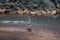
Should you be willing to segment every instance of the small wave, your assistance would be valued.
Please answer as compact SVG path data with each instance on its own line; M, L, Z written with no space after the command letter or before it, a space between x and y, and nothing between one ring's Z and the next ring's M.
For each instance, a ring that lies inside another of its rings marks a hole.
M27 21L0 21L1 24L17 24L22 23L23 24L30 23Z

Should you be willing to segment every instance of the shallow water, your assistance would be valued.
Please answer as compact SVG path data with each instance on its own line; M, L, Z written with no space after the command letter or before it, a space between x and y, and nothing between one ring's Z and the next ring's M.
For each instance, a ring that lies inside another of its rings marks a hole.
M8 15L7 16L5 15L5 16L0 16L0 30L1 32L0 32L0 40L25 40L26 39L26 40L29 40L32 39L32 37L33 35L29 35L30 34L32 33L34 34L34 37L33 38L34 40L36 39L36 40L42 37L40 37L41 35L45 35L42 39L45 40L44 37L46 37L46 40L48 40L48 38L51 40L53 40L54 39L54 40L60 40L60 16L57 17L46 17L46 16L31 16L32 27L35 32L28 32L26 31L26 32L17 32L20 31L20 29L24 27L25 30L25 27L28 27L28 25L26 25L28 23L28 19L27 16L12 16L12 15ZM44 30L44 31L41 32L41 30ZM19 28L19 30L18 31L16 31ZM6 33L7 30L8 32ZM11 30L13 31L11 32ZM37 35L35 36L35 34ZM31 36L31 38L29 36ZM36 36L38 36L37 38ZM48 36L48 38L46 36ZM36 31L35 30L36 29ZM47 30L45 31L45 30ZM47 31L49 31L47 32ZM17 33L19 33L17 34ZM53 33L51 34L51 33ZM52 35L52 34L54 34ZM50 37L50 36L52 36ZM11 39L11 38L13 38ZM24 31L24 30L23 31ZM39 31L38 30L39 30ZM15 31L15 32L14 32ZM36 32L36 33L35 33ZM13 33L13 34L12 33ZM28 36L27 36L28 35ZM52 37L53 36L53 37ZM29 37L29 38L28 37ZM55 39L54 39L55 38Z
M48 16L49 17L45 16L31 16L31 22L34 23L46 23L51 22L54 23L52 22L60 23L60 16L56 17ZM24 16L14 15L16 16L12 15L0 15L0 22L3 21L10 21L14 22L12 21L19 22L17 21L23 22L27 22L28 20L28 16Z

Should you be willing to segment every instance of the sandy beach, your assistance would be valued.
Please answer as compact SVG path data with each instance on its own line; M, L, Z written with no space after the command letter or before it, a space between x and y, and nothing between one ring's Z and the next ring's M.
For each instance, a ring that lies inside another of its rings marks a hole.
M57 27L53 27L47 24L44 25L40 24L37 25L33 24L32 27L32 32L29 32L25 29L29 26L25 24L18 24L14 25L8 24L0 24L0 40L60 40L60 32L57 30L60 30L60 27L55 25L52 25Z

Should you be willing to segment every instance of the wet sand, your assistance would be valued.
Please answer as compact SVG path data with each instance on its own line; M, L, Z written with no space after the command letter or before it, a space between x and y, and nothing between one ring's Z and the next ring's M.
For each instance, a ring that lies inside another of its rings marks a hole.
M0 40L60 40L60 30L59 32L60 28L60 27L55 25L43 24L45 25L39 24L35 25L37 24L34 24L32 26L32 30L33 28L32 32L29 32L25 29L29 26L25 24L18 24L14 25L8 24L0 24Z

